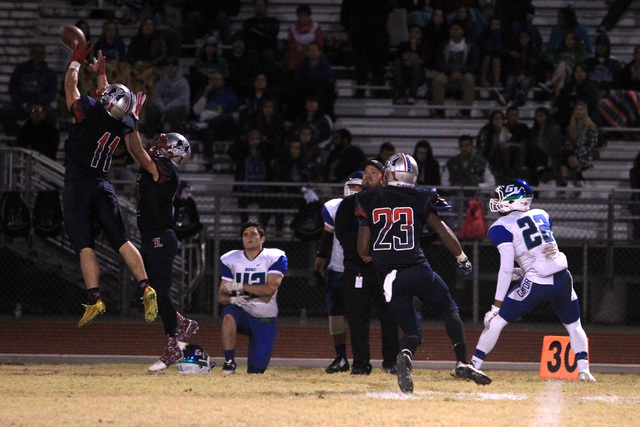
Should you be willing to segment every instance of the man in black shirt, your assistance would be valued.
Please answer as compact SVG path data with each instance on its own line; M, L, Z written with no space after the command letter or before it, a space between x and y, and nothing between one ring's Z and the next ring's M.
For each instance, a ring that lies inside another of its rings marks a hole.
M424 338L421 325L413 301L414 296L435 309L443 318L446 330L452 342L457 361L454 375L484 385L492 381L483 373L472 366L467 357L467 347L463 324L458 312L458 308L443 280L432 270L419 245L422 230L426 224L438 235L449 252L455 256L464 274L469 274L473 269L453 231L438 217L438 212L450 208L447 202L438 196L435 189L415 189L419 169L416 162L411 156L402 153L391 156L384 168L383 188L362 192L356 195L356 216L360 217L360 225L358 233L358 253L365 262L372 262L383 288L386 301L390 303L394 316L404 333L400 341L400 352L397 357L398 383L404 393L413 393L412 358Z
M343 296L344 311L349 327L353 356L352 375L367 375L371 372L369 339L371 307L375 306L381 325L383 362L382 367L385 372L396 374L395 358L399 350L397 325L390 310L389 306L384 300L381 285L371 264L365 264L357 253L357 244L358 221L354 215L355 201L355 194L343 199L336 213L335 224L335 235L344 250ZM383 167L381 163L375 160L370 160L364 168L363 179L363 189L380 187Z

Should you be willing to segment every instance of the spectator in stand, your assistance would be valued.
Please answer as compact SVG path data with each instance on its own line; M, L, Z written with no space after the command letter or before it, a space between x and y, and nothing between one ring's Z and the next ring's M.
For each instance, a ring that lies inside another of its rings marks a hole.
M443 182L447 182L452 186L460 186L476 188L480 187L487 188L492 188L495 184L493 176L489 171L488 162L474 150L473 139L470 135L461 135L458 139L459 153L448 160L443 169ZM468 193L469 198L474 193Z
M553 52L549 53L543 57L553 68L553 73L550 77L547 75L547 81L538 83L540 87L547 92L557 97L564 86L566 81L571 75L575 66L583 61L589 55L582 44L577 38L575 33L568 31L565 36L564 42L556 48Z
M584 63L588 70L590 79L596 83L601 98L608 94L609 90L619 88L622 71L622 63L616 58L611 56L611 46L609 37L603 33L599 33L595 40L595 54L585 59Z
M510 102L521 108L526 102L529 90L536 83L536 78L537 66L540 54L538 49L533 42L530 33L523 29L518 36L518 44L515 48L508 51L506 61L505 59L506 82L503 96L497 98L504 107Z
M311 9L309 5L305 4L300 4L296 9L297 21L288 29L288 48L283 57L280 63L280 67L284 70L296 70L298 66L307 56L306 50L311 43L315 43L320 50L324 47L325 37L322 26L311 18Z
M194 93L200 93L206 85L212 72L219 71L226 80L229 75L229 66L225 58L220 51L218 41L214 36L208 36L205 41L203 46L199 49L191 69L190 81L190 85Z
M624 66L621 77L620 85L622 89L636 91L640 91L640 44L634 48L632 60Z
M290 126L290 134L292 138L296 138L302 128L307 126L312 129L313 137L317 144L318 148L323 149L331 142L331 138L333 131L333 123L330 117L323 110L319 101L318 97L314 95L310 95L306 99L304 112L297 117Z
M188 118L190 111L190 88L187 79L183 76L178 57L171 57L166 61L164 75L155 85L152 102L147 105L144 127L146 136L150 139L153 139L157 133L172 131L183 134L185 129L184 125Z
M154 66L157 67L162 66L168 57L168 48L165 39L156 31L154 19L150 18L146 18L141 21L138 31L132 38L128 47L127 56L127 61L136 67L139 66L144 69Z
M184 24L180 12L180 8L166 3L171 3L164 0L149 0L149 5L144 15L153 19L158 33L163 37L166 43L169 57L180 57L183 35L185 32Z
M126 46L120 36L118 23L114 20L109 19L104 22L102 26L102 31L100 36L94 46L94 57L101 50L107 61L115 61L124 62L126 59ZM107 68L109 65L107 62Z
M598 89L596 85L589 77L588 70L584 64L577 64L573 70L571 79L569 81L560 92L556 100L555 105L557 111L555 115L556 120L563 130L569 125L569 119L572 113L574 104L579 98L587 104L590 117L598 127L602 125L602 119L600 115L598 104L600 99Z
M464 30L466 40L477 44L479 36L483 32L487 25L487 20L479 9L462 4L460 4L455 11L448 16L448 21L450 24L456 21L460 22Z
M401 0L397 2L398 8L402 8L406 10L407 14L407 26L418 25L422 29L425 27L431 18L433 12L429 6L427 6L427 0Z
M422 40L427 44L427 55L426 68L430 70L435 70L437 65L437 59L445 46L449 41L450 36L449 29L449 25L445 18L443 9L437 8L432 11L431 18L423 29L423 35Z
M502 87L502 72L503 60L507 52L507 40L500 21L497 17L492 17L488 28L483 31L478 38L478 47L481 55L480 76L482 86L487 87L491 86ZM490 70L493 77L491 81L487 78Z
M515 5L513 10L514 16L513 20L509 19L508 20L502 19L502 22L507 23L511 23L508 35L508 40L509 46L513 47L518 45L518 39L519 35L522 31L526 31L530 36L531 41L534 47L540 52L542 51L543 40L539 29L537 25L533 23L535 16L535 8L532 4L528 4L523 7L519 8ZM524 0L528 3L531 0ZM512 2L515 0L510 0L508 1Z
M223 75L219 71L215 71L209 76L209 81L203 91L196 96L196 102L193 106L193 113L198 117L198 122L196 130L202 131L203 152L206 163L207 161L206 169L210 170L212 166L214 142L227 138L232 137L233 130L236 123L236 114L238 110L238 100L236 95L230 89L226 87Z
M506 111L506 120L504 125L508 130L511 136L502 147L504 167L508 179L523 176L523 167L525 163L525 153L530 143L530 131L527 125L519 121L520 117L520 111L518 106L509 106Z
M256 120L261 110L263 100L267 97L275 98L275 95L271 89L270 85L269 85L267 76L263 73L257 73L253 81L253 91L243 100L239 109L240 115L240 121L243 123L248 122L252 120Z
M573 112L566 133L566 149L561 154L560 165L561 178L559 184L561 186L567 186L568 180L572 181L575 187L583 187L585 183L582 172L592 167L593 151L598 146L598 130L597 125L589 118L588 106L583 100L577 100L573 108ZM574 196L579 196L579 193L573 193Z
M385 165L387 160L393 155L395 154L396 150L395 146L389 141L385 141L380 145L378 154L374 160L378 161L383 165Z
M277 61L279 56L278 41L278 36L280 24L277 18L267 16L267 0L253 0L254 12L254 16L245 20L242 25L242 29L247 49L254 52L259 58L263 69L268 72L274 71L277 67Z
M50 158L55 160L59 144L59 132L55 125L50 122L47 118L47 112L42 106L32 103L29 117L25 124L20 129L17 135L16 146L33 149L41 153Z
M327 157L324 176L326 181L336 183L345 181L353 170L359 170L366 159L365 153L359 147L352 145L352 134L347 128L341 128L334 133L332 141L332 147Z
M233 191L241 193L238 197L238 208L245 210L255 202L261 208L271 208L271 200L263 197L255 197L256 194L270 191L270 187L260 184L270 181L272 174L272 166L273 154L262 144L263 140L262 136L258 130L254 129L249 131L241 138L233 143L228 149L228 153L235 166L235 182L248 182L249 184L242 185L236 184ZM263 212L259 213L260 222L266 227L271 214ZM248 221L250 215L245 211L240 211L241 223Z
M56 125L58 118L57 111L53 106L56 99L58 84L56 72L48 66L45 60L45 48L43 44L35 43L30 47L30 60L17 65L11 74L8 87L11 103L3 105L0 109L0 123L6 134L10 136L16 136L20 127L18 122L29 118L33 106L38 105L45 110L47 119L51 124Z
M582 44L588 53L591 54L594 52L594 47L593 42L585 25L578 21L574 7L565 7L558 10L557 20L557 24L553 26L551 32L547 46L546 54L549 54L554 52L566 39L566 34L570 32L575 34L576 40L576 44Z
M535 116L534 123L531 129L531 144L526 156L531 173L531 177L530 182L535 186L541 182L547 182L553 180L557 180L560 175L560 153L564 145L564 136L560 127L553 118L548 108L544 107L538 107L535 112Z
M315 43L310 43L306 49L307 57L300 63L296 70L294 78L294 88L295 100L293 100L291 106L293 110L289 117L294 117L300 114L304 100L310 95L317 96L326 113L333 117L333 105L336 99L335 86L335 79L333 71L329 63L321 54L319 46Z
M481 128L478 135L476 145L478 154L482 156L488 162L490 169L494 176L496 182L504 182L506 174L503 159L503 147L511 137L509 130L504 125L504 115L501 111L497 110L491 113L488 123Z
M418 172L417 185L434 186L441 186L440 166L433 154L433 150L428 140L420 140L415 144L413 156L418 165Z
M394 104L401 104L415 105L418 90L424 81L424 67L427 57L427 45L422 42L422 35L421 28L417 25L410 25L408 31L408 41L400 43L396 50L396 56L392 64L392 72L394 79Z
M269 151L278 157L284 152L284 148L286 133L285 123L280 109L276 99L267 97L263 101L260 107L260 111L257 116L253 116L246 122L242 124L242 128L245 133L251 129L255 129L259 130L263 138L262 144L268 147Z
M359 87L355 92L356 97L364 97L366 90L362 87L370 83L375 86L385 86L385 68L388 64L389 36L387 25L390 12L394 10L394 2L390 0L343 0L340 15L340 21L347 33L347 37L351 41L353 52L353 63L356 69L356 83ZM375 89L370 95L377 97L378 93ZM369 72L372 76L369 81Z
M477 47L473 42L466 41L464 37L464 28L462 22L455 21L450 24L450 39L438 57L437 66L438 73L432 83L432 104L437 107L444 104L445 95L447 91L462 91L463 95L462 106L473 106L475 91L475 76L478 72L479 54ZM444 117L444 110L436 109L434 113L436 117ZM471 110L464 110L462 116L470 117Z
M255 76L256 76L260 67L259 59L255 53L247 51L242 31L238 31L231 37L231 49L224 53L229 67L229 75L226 81L229 85L238 95L242 99L248 98L252 91Z
M229 44L231 35L231 22L230 18L238 16L241 6L241 0L187 0L185 1L180 1L185 23L187 23L184 30L184 43L191 44L195 43L196 39L200 38L207 34L212 34L217 31L224 44Z

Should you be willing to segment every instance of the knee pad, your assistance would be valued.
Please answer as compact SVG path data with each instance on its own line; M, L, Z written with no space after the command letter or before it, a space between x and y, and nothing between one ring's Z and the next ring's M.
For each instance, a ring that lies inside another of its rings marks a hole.
M343 333L347 331L346 330L344 322L344 316L329 316L329 322L330 334L333 335L338 335Z

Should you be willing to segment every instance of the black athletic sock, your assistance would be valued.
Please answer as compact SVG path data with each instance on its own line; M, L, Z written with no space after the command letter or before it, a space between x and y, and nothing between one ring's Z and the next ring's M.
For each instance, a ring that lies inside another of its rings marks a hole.
M87 290L87 301L88 305L92 305L96 303L101 297L99 288L97 286L96 288L92 288Z
M336 345L335 348L337 356L343 358L341 359L347 360L346 349L346 344L338 344L340 345Z
M467 347L463 323L458 312L453 312L443 316L446 331L453 345L457 360L464 363L468 363L467 354Z

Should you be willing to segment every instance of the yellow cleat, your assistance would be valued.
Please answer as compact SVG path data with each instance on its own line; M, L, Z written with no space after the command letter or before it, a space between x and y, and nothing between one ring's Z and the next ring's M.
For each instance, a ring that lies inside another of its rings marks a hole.
M157 295L155 290L150 286L145 286L144 291L142 299L144 304L145 318L147 322L153 322L158 314Z
M106 312L106 307L104 303L101 299L98 299L96 303L91 305L83 304L85 308L85 313L81 319L78 323L78 327L82 327L92 322L97 316L102 314Z

